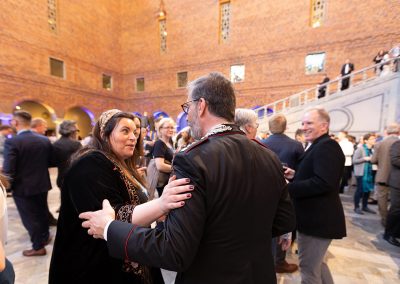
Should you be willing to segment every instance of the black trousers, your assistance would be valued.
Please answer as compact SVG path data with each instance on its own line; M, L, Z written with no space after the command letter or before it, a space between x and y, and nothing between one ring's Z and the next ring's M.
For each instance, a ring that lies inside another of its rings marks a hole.
M392 236L398 238L400 237L400 190L392 187L390 187L390 199L391 197L390 208L387 217L386 223L385 234L387 236Z
M349 88L350 78L351 77L347 77L347 78L342 79L341 86L341 90L345 90L345 89Z
M348 181L351 177L352 173L352 166L345 166L344 169L342 178L340 188L340 193L343 193L344 191L344 187L347 186L348 186Z
M14 200L24 226L27 230L29 234L33 249L37 250L44 247L44 243L48 240L49 236L48 210L47 203L47 192L29 196L19 196L13 195Z

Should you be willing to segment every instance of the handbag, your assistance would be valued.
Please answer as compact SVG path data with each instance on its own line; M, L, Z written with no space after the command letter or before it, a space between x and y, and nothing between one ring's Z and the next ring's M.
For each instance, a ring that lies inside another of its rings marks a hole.
M156 166L155 159L151 159L147 167L147 175L146 179L148 186L149 200L152 200L154 197L154 193L156 188L164 187L168 183L170 175L169 173L162 172L158 170Z

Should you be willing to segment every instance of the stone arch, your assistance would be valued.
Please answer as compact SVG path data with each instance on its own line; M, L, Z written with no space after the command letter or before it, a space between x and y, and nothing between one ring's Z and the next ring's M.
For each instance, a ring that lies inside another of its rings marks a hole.
M87 108L79 106L75 106L70 108L66 111L64 116L64 120L73 120L77 122L77 125L80 130L79 136L82 138L86 137L89 133L91 133L93 127L95 123L95 119L93 113L89 110Z
M23 100L15 105L13 109L13 112L17 110L24 110L29 112L32 116L32 118L40 118L44 119L47 123L48 129L50 131L55 131L56 127L56 125L57 117L53 108L44 103L36 101L37 100Z

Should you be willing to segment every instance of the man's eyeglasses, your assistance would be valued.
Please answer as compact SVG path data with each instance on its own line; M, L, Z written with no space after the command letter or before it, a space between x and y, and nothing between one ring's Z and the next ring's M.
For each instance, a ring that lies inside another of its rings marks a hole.
M193 100L186 102L185 103L181 105L182 109L184 112L184 113L188 114L189 109L190 107L190 103L195 102L200 100L198 99L194 99L196 100Z

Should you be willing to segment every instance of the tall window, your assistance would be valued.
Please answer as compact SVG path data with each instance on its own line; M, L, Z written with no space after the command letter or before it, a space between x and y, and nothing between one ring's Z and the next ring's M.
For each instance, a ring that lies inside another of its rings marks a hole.
M308 74L315 74L323 71L324 70L325 60L325 53L323 52L319 53L316 53L308 54L305 59L305 73Z
M182 88L186 87L188 80L188 73L186 72L178 72L177 75L177 84L178 88Z
M136 90L137 92L141 92L145 91L145 82L144 78L136 78Z
M160 51L162 52L166 52L167 46L167 35L166 24L166 20L165 18L161 20L159 20L159 24L160 40Z
M47 1L48 7L48 20L49 28L52 32L56 33L57 31L57 0L49 0Z
M105 74L103 74L102 77L102 85L103 89L105 89L109 91L112 89L112 76Z
M316 27L320 27L323 23L325 18L326 4L326 0L311 0L311 27L316 28Z
M220 6L219 4L220 11L219 36L219 41L222 43L227 42L229 38L230 32L230 0L220 0Z
M49 58L50 72L51 75L54 76L65 79L65 77L64 72L65 74L64 63L64 62L60 60L53 58Z

